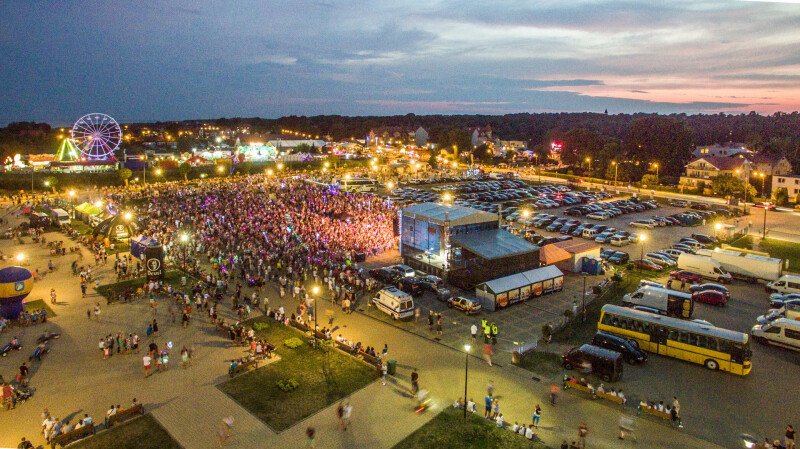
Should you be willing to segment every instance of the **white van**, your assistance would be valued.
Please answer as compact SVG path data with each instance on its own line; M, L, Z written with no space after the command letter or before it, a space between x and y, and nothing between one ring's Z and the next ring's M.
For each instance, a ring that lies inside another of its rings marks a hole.
M68 212L59 208L55 208L57 209L52 209L51 213L51 217L56 225L68 224L72 223Z
M768 292L791 293L800 293L800 276L794 275L784 275L772 282L767 283L766 288Z
M390 268L398 273L403 275L403 277L414 277L416 273L414 269L411 267L407 265L402 264L398 264L391 267Z
M582 233L582 237L585 238L593 240L595 239L599 232L596 230L592 228L587 228L589 229L583 229Z
M628 307L641 306L657 310L659 314L684 319L691 319L693 312L694 303L690 294L684 292L663 288L646 285L641 287L632 293L625 294L622 299L622 305Z
M756 341L767 344L772 344L788 348L796 351L800 351L800 321L786 318L780 318L765 324L758 324L752 327L751 334Z
M623 246L629 244L630 242L629 238L626 236L615 235L609 240L610 245L615 246Z
M722 283L728 283L732 281L732 276L722 268L719 262L708 257L684 253L679 255L677 262L677 269L684 270L701 275L701 276L715 280Z
M395 287L388 287L379 291L376 296L371 302L380 310L396 319L411 319L414 315L414 304L412 296Z

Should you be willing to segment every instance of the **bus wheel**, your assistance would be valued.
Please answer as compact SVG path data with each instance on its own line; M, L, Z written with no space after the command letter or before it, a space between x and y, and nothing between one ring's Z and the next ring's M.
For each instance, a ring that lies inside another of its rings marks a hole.
M705 367L711 370L717 370L719 367L718 362L712 359L709 359L705 361Z

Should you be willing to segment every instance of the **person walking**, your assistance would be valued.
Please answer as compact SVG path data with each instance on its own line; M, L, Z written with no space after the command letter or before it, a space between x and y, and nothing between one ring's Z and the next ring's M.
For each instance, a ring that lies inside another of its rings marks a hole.
M337 417L339 424L339 428L344 431L344 407L343 402L340 402L337 407L336 414L337 412Z
M99 320L99 317L101 313L101 310L99 302L95 304L94 311L94 315L96 320Z
M383 360L381 366L381 371L382 385L385 386L386 384L386 378L388 370L388 368L387 364L385 360Z
M475 344L477 336L477 333L478 329L476 324L472 324L471 329L470 327L471 335L471 336L473 344Z
M315 447L315 430L313 427L309 427L306 429L307 443L307 448L310 449L314 449Z
M624 440L626 435L627 434L632 437L635 442L636 438L634 430L634 420L629 416L623 413L618 420L619 434L618 438L621 440Z
M412 371L411 378L412 390L412 394L416 395L419 389L419 382L418 384L419 375L416 368Z
M57 301L57 296L55 288L51 288L50 294L51 300L51 304L55 305Z
M493 400L492 396L489 394L487 394L484 399L485 410L484 415L485 418L490 419L491 414L492 410Z
M429 328L430 331L434 331L433 330L434 321L435 317L433 309L429 310L428 320Z
M673 396L672 406L671 413L671 417L673 422L678 424L679 429L683 427L680 415L680 404L676 396Z
M586 439L588 435L589 431L588 427L585 423L581 423L578 428L578 439L579 449L586 449Z
M381 354L382 354L382 359L385 359L388 354L389 350L388 349L388 344L385 344Z
M343 430L345 430L346 431L349 425L351 419L352 411L352 405L348 402L344 405L343 410Z
M492 363L493 348L491 344L492 343L485 343L483 347L483 355L484 359L489 366L493 366Z
M443 334L442 328L443 322L443 317L441 314L437 314L436 324L437 328L437 335L442 336Z
M557 397L560 392L560 388L557 384L553 383L551 383L549 388L550 390L550 401L551 405L555 406L557 401Z
M159 333L159 328L156 319L153 319L152 322L152 330L153 336L157 337Z

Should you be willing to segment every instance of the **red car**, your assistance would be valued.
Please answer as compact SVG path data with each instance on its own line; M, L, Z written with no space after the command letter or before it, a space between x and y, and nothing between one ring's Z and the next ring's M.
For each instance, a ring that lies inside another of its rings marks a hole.
M676 280L680 281L684 281L688 283L698 283L704 280L702 276L698 274L683 270L678 270L670 273L670 278Z
M726 296L721 292L714 290L704 290L692 294L692 298L694 301L718 306L725 306L727 301Z
M765 208L768 210L773 210L776 208L775 204L767 202L767 203L762 202L758 202L753 204L753 207L761 208Z
M640 269L643 269L655 271L661 270L664 267L652 261L643 259L636 259L631 262L635 265L634 266Z

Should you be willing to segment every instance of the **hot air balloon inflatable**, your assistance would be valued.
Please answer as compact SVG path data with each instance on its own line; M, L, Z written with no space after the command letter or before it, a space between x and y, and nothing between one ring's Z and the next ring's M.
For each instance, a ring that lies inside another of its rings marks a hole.
M33 275L28 269L17 266L6 267L0 270L0 316L9 319L17 319L23 310L22 300L32 291L34 281Z

